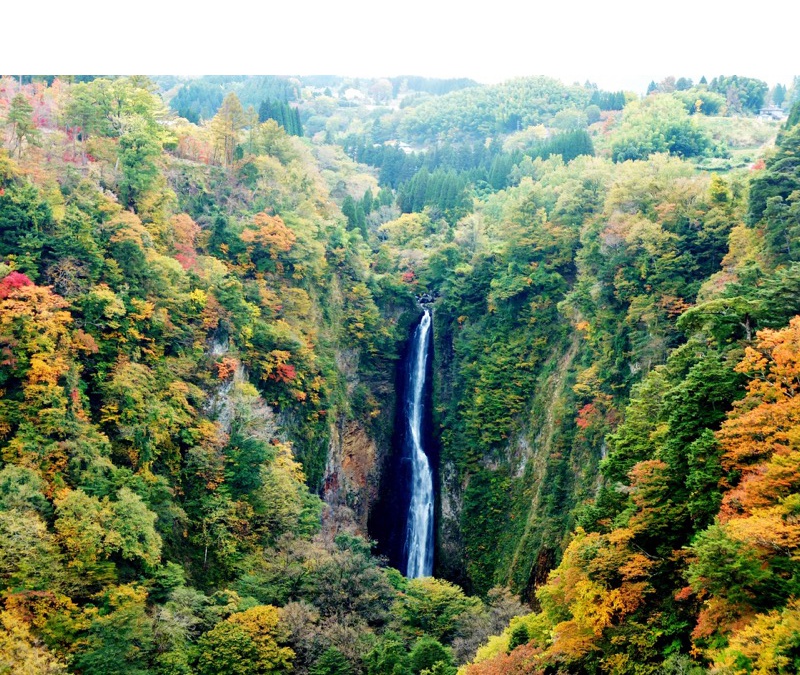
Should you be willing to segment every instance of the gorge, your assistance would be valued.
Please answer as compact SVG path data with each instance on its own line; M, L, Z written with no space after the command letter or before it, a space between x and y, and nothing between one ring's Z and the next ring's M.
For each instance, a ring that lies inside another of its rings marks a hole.
M435 459L431 417L431 382L433 322L432 309L423 305L423 313L410 330L408 339L401 353L395 378L395 414L388 452L380 472L381 478L379 499L370 512L369 531L381 553L408 578L432 576L434 567L435 531L434 519L436 494Z
M462 81L248 78L42 78L0 78L0 506L0 674L27 662L46 675L407 675L601 673L625 675L800 672L796 628L800 619L800 435L800 168L800 79L789 91L741 76L655 84L646 97L532 77L485 87ZM786 110L785 122L759 119L767 100Z

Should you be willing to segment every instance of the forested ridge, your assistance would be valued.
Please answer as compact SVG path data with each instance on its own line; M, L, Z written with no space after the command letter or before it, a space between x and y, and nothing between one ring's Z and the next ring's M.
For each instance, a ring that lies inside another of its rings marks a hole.
M800 343L800 87L722 75L695 83L684 77L652 82L645 97L537 76L485 87L469 80L242 77L0 77L0 592L0 673L158 674L357 673L788 673L800 671L800 532L798 528L800 413L796 408ZM387 564L371 518L389 484L398 364L420 312L417 296L433 300L432 432L438 478L435 578L407 579Z

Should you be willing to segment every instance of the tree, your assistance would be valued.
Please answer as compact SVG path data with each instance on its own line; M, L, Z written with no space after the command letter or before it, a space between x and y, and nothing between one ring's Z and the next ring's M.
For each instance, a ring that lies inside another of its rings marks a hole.
M20 180L10 161L6 160L5 166L0 157L0 256L5 259L14 255L17 269L9 274L2 282L7 287L4 292L5 298L10 290L8 286L16 277L12 275L22 274L32 281L39 279L42 251L45 239L52 231L52 210L48 201L42 198L38 190L29 182Z
M124 486L118 491L116 501L109 501L106 497L101 501L79 489L67 492L56 501L56 530L62 544L69 552L72 558L70 564L85 572L92 569L98 560L114 552L119 552L123 558L133 561L138 560L152 567L158 563L161 553L161 539L154 529L156 515L148 509L140 497Z
M87 675L146 675L150 672L147 666L153 644L153 623L146 611L146 592L138 587L126 585L111 588L98 596L100 603L99 609L87 608L85 612L89 625L85 635L80 639L78 651L74 659L74 666Z
M211 121L210 128L215 150L215 158L220 160L226 167L234 162L235 151L239 141L239 135L247 122L247 116L238 97L232 92L227 95L217 113Z
M746 398L737 403L717 435L723 449L722 463L734 488L725 495L722 514L725 519L750 515L753 509L777 505L790 497L796 484L792 459L796 441L796 429L800 421L800 386L797 381L800 374L800 317L795 317L784 330L759 330L757 347L748 347L744 358L737 367L738 371L750 374L753 378L748 385Z
M33 510L46 517L52 515L52 507L44 495L45 484L38 473L28 468L8 464L0 473L0 510L18 509L22 511Z
M41 516L32 511L21 511L17 509L0 511L0 582L4 587L19 590L46 590L63 583L63 573L60 556L54 538L47 528Z
M264 675L291 671L295 651L282 645L288 637L286 630L280 623L279 609L269 605L260 605L242 612L234 613L203 636L199 642L200 652L198 663L198 672L202 675Z
M511 631L509 639L509 651L513 651L518 646L526 644L530 641L530 636L527 627L522 623L518 623Z
M122 487L117 494L117 499L108 504L109 516L105 537L106 546L119 550L122 557L128 560L140 560L153 568L161 559L161 538L155 530L156 514L149 510L141 498L127 487Z
M770 96L772 104L776 106L781 107L786 99L786 95L787 91L785 86L779 83L778 82L773 89Z
M39 137L39 133L33 120L32 114L34 109L24 94L19 93L13 97L6 120L6 124L10 127L13 139L12 152L16 151L18 157L21 157L24 140L29 144L37 144Z
M408 662L407 650L404 642L400 636L391 631L387 631L378 638L377 642L365 659L368 675L412 675Z
M450 650L442 645L438 640L428 636L423 636L416 641L409 655L410 666L413 672L417 675L423 671L431 669L438 663L442 663L448 666L452 666L452 655Z
M741 620L752 618L756 613L783 607L787 599L798 594L800 529L794 521L800 487L800 465L797 459L797 430L800 425L800 317L794 317L786 329L758 331L756 346L747 348L737 370L751 376L745 398L736 403L716 435L722 451L723 484L729 489L724 495L718 521L698 536L692 546L694 556L687 573L691 586L705 598L694 635L701 645L713 635L724 635L735 629Z
M643 100L630 103L625 109L622 122L616 133L612 146L612 157L615 162L628 160L643 159L654 153L667 152L683 157L701 156L713 143L708 134L693 121L690 117L680 99L672 95L652 95Z
M64 110L64 122L69 136L72 140L74 155L75 145L79 136L82 141L82 155L85 161L86 153L86 142L90 136L99 131L101 126L102 111L92 88L87 84L82 83L71 86L69 98Z
M709 85L710 90L727 96L729 111L756 113L763 107L765 98L769 90L767 83L757 79L735 75L714 77Z
M470 614L480 608L480 602L478 598L466 596L458 586L449 582L433 578L411 579L405 594L399 597L393 610L401 621L404 628L410 635L427 635L439 641L447 643L452 640L461 622Z
M727 646L713 654L714 668L720 672L745 673L787 673L800 671L800 657L798 653L800 646L800 603L796 600L791 600L785 608L760 615L732 636Z
M269 119L273 119L291 135L298 136L303 136L303 131L298 108L294 107L283 101L267 99L261 102L258 112L258 122L263 123Z
M132 206L152 187L159 175L157 160L160 156L162 148L160 139L156 130L143 118L134 118L127 124L124 132L120 137L118 151L123 177L120 187L121 196L125 205Z
M259 675L265 671L259 667L259 651L252 637L242 626L228 622L221 622L201 637L198 644L200 653L197 665L197 672L201 675Z
M345 656L340 651L334 647L330 647L324 651L309 670L309 675L353 675L353 670L352 666Z
M800 124L783 132L779 138L775 154L768 158L765 169L755 176L751 184L748 219L748 225L755 226L763 223L768 251L776 264L800 258L800 249L798 245L798 235L800 231L800 159L798 152L800 148Z
M253 221L253 227L244 230L241 235L241 240L248 245L248 251L257 271L282 271L283 267L279 261L282 255L290 251L296 243L297 238L295 234L284 222L280 216L272 216L264 212L255 215Z
M8 611L1 611L0 616L0 673L12 675L65 675L67 671L66 665L49 651L32 633L28 624L13 613Z

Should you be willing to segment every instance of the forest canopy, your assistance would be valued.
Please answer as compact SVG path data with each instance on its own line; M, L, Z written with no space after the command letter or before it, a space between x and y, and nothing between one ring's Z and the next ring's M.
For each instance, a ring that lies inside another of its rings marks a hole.
M800 353L800 167L800 85L724 75L697 82L683 76L652 83L646 96L532 76L489 86L467 79L240 76L0 77L0 672L153 675L232 673L384 674L796 672L797 657L798 357ZM380 521L391 509L401 366L423 299L434 315L426 432L436 476L436 576L408 580L394 566Z

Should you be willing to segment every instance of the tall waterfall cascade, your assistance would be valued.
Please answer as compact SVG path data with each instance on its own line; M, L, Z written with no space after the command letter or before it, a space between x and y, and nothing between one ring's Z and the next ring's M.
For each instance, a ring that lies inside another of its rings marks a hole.
M411 462L412 474L411 495L407 523L405 553L407 557L406 576L412 578L431 576L433 569L433 528L434 520L433 497L433 476L430 463L425 451L423 431L425 392L425 385L432 318L430 310L426 310L413 336L413 344L409 354L408 369L408 383L405 393L406 450Z

